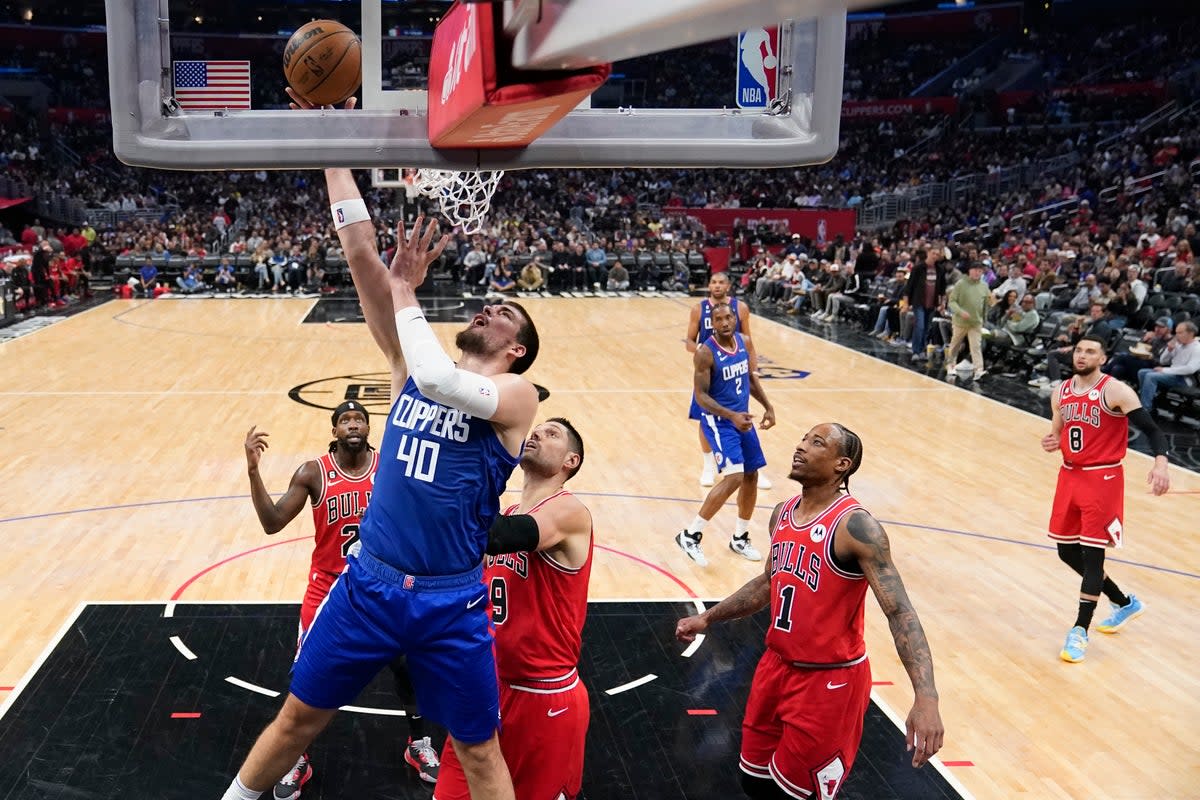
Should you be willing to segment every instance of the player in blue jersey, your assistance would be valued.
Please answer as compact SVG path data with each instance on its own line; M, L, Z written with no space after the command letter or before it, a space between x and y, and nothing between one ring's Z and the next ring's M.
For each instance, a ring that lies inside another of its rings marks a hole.
M729 303L736 320L735 332L750 336L750 315L748 307L732 295L732 285L727 273L717 272L712 275L709 282L709 295L691 309L685 343L687 351L694 355L697 350L713 333L711 314L714 304ZM712 486L717 472L714 455L702 428L699 428L699 439L704 464L699 481L701 486ZM700 421L703 413L693 394L688 418ZM750 346L751 370L757 374L757 355ZM767 489L772 487L764 474L760 476L759 487Z
M712 448L721 479L709 492L694 520L675 537L676 544L700 566L708 564L700 545L704 528L730 496L737 492L738 520L729 546L732 551L754 562L763 557L750 543L749 523L757 498L758 470L766 464L748 405L751 395L764 407L761 426L765 430L775 424L774 410L752 368L752 347L749 337L735 332L737 320L730 305L721 303L712 306L713 334L696 351L694 357L694 396L702 411L701 430Z
M349 169L326 170L333 217L371 334L391 364L393 406L384 425L374 491L360 529L360 553L347 557L347 568L334 585L301 644L285 705L255 744L224 800L255 800L286 772L342 705L352 702L379 670L404 653L422 714L446 726L474 800L515 800L511 779L498 744L499 698L486 588L482 582L482 556L491 538L501 552L537 548L537 528L521 517L495 531L499 495L518 460L539 402L534 386L519 375L532 364L538 350L537 331L525 311L513 303L486 306L455 339L462 356L454 364L421 314L415 291L450 238L434 241L436 226L419 219L409 236L401 226L393 262L385 268L376 249L374 226Z

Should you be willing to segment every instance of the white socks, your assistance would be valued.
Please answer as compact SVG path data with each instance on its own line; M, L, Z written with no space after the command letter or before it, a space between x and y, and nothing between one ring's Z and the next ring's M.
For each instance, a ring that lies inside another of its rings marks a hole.
M691 523L687 527L688 533L694 535L700 533L702 533L708 521L697 515Z
M735 532L735 536L738 538L743 538L748 537L748 533L751 520L738 518L736 523Z
M713 452L702 452L703 460L703 470L711 472L715 472L716 468L716 462Z
M263 793L251 790L245 787L240 780L240 777L235 776L234 780L226 791L221 800L259 800Z

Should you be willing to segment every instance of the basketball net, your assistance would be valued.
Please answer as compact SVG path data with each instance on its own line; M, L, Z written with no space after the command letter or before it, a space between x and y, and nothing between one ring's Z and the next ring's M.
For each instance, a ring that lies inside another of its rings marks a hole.
M504 171L459 172L436 169L419 169L412 184L420 194L437 200L443 215L456 226L460 226L465 234L471 235L483 232L483 221L489 210L492 198Z

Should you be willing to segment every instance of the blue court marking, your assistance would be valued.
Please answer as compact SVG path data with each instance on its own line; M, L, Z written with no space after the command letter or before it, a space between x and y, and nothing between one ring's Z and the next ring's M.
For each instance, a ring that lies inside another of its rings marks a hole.
M234 500L244 502L250 499L248 495L227 495L207 497L146 501L135 503L67 510L4 518L0 518L1 524L96 512L150 507L176 504ZM878 519L884 524L978 539L1050 551L1057 550L1054 545L1008 538L984 533L892 520ZM693 506L698 501L694 498L602 492L575 491L576 496L687 503ZM1116 558L1109 554L1105 561L1193 579L1200 579L1200 574L1171 568ZM756 505L757 509L770 510L774 508L774 504ZM271 496L281 496L283 493L275 493ZM515 489L505 493L516 493Z

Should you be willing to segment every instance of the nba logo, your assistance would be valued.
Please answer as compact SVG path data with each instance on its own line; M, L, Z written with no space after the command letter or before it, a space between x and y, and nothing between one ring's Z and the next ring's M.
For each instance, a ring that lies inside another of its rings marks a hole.
M743 109L765 109L777 98L777 89L779 30L778 26L769 28L753 28L738 34L738 58L736 96L736 105Z
M407 590L411 590L415 583L414 577L410 575L406 575L403 580L402 585L403 589Z

